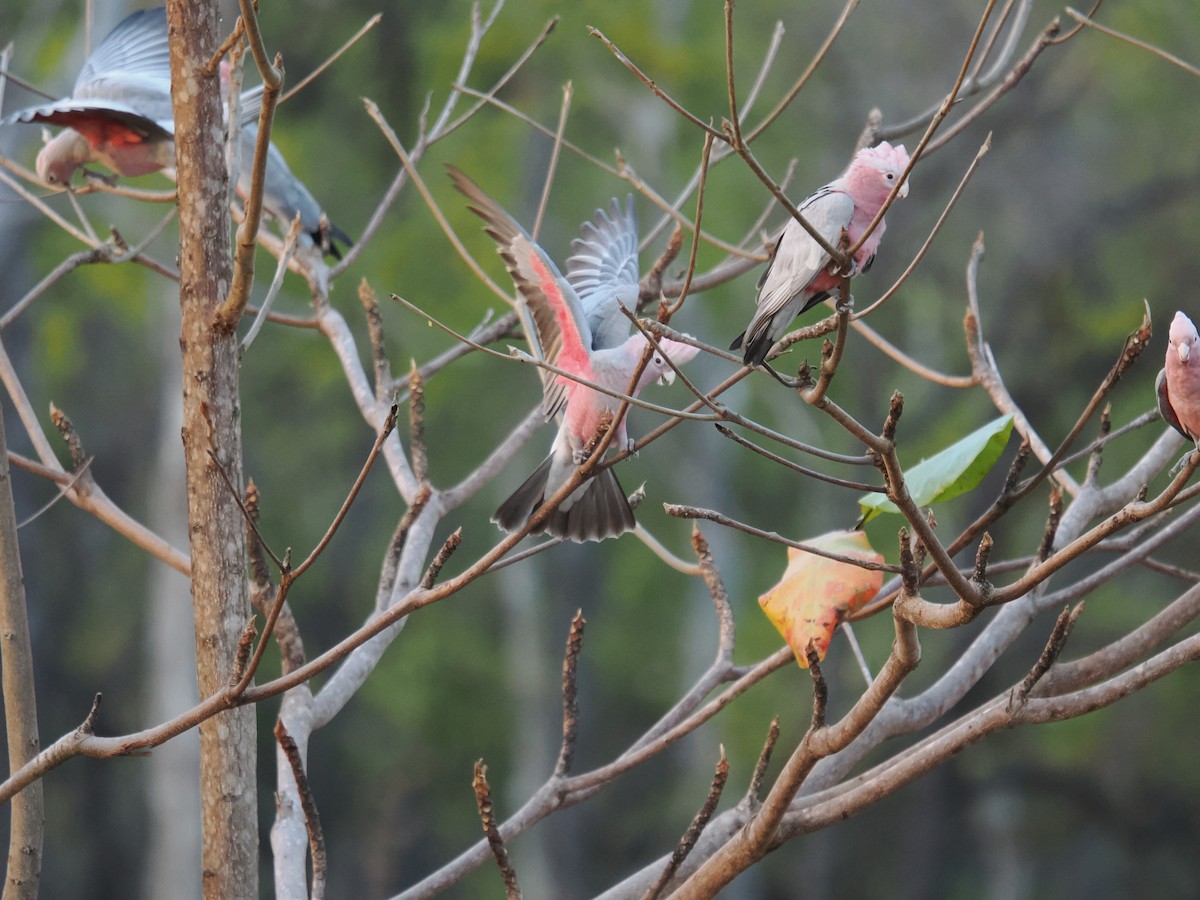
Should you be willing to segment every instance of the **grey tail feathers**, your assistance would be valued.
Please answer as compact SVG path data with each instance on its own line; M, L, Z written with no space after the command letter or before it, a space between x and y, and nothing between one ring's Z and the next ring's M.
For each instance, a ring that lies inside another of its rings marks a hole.
M348 247L353 245L353 241L345 231L322 216L322 220L320 226L310 234L315 244L320 247L324 254L341 261L342 257L340 249L335 241L339 241Z
M542 533L579 542L615 537L636 527L633 512L613 469L609 468L600 471L581 486L582 495L567 500L571 505L565 511L560 507L549 514L533 533ZM545 501L548 477L553 461L552 454L534 472L498 509L491 519L504 531L510 533L520 530Z

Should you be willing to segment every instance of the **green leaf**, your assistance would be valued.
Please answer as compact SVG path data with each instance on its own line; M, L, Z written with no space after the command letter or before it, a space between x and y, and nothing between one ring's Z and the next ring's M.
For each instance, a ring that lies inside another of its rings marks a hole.
M998 461L1007 443L1012 429L1013 416L1006 415L978 429L932 457L921 462L905 472L905 480L913 500L922 507L950 499L975 488ZM860 498L859 503L865 522L882 513L898 513L897 507L881 493L869 493Z

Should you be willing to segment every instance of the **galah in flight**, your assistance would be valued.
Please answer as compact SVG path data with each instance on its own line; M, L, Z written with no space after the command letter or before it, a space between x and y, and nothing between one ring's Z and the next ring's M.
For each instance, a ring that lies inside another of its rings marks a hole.
M1159 410L1164 421L1197 445L1200 451L1200 336L1190 318L1181 311L1177 311L1169 329L1169 340L1165 358L1165 366L1157 376L1156 389Z
M41 122L66 126L38 155L35 167L40 178L50 184L68 185L76 169L89 162L100 162L119 175L133 177L163 170L172 178L175 161L169 47L165 7L155 7L127 15L104 39L83 66L70 97L15 112L0 120L0 124ZM303 229L324 252L341 257L331 238L352 243L342 230L328 224L308 189L292 173L275 145L269 145L264 191L264 210L285 225L300 212ZM241 98L243 158L252 157L257 111L261 104L261 86L244 91ZM238 180L249 182L249 162L244 163Z
M758 283L757 309L745 331L732 342L730 349L744 348L744 363L751 366L762 364L771 348L794 318L828 297L840 284L840 277L830 270L831 257L794 218L788 221L777 243L773 257ZM837 248L844 228L852 245L857 242L880 209L910 161L904 146L884 143L860 150L842 175L804 200L799 209L803 216L830 245ZM870 267L886 226L882 220L854 256L854 275ZM908 196L909 182L904 182L898 196Z
M459 170L448 167L457 188L470 200L469 208L487 222L486 232L493 238L534 324L544 360L560 369L617 392L626 392L647 348L652 346L640 332L629 334L614 346L597 346L588 319L610 324L600 330L611 341L616 331L607 306L615 306L629 285L624 252L612 247L628 246L623 240L609 242L607 227L584 231L584 240L576 248L576 256L590 255L592 263L577 262L575 269L582 296L517 222ZM544 502L562 487L588 459L607 432L616 428L611 446L622 448L630 446L620 400L557 374L546 382L543 407L548 419L561 412L561 422L549 456L497 511L491 520L508 533L522 529ZM597 470L544 519L537 531L580 542L616 536L635 527L634 514L612 467ZM688 361L699 351L694 346L662 339L630 393L635 396L651 382L672 383L675 374L662 352L678 365ZM611 271L624 288L581 273L590 266L593 273ZM631 214L609 220L621 231ZM634 240L634 270L636 274L636 236Z

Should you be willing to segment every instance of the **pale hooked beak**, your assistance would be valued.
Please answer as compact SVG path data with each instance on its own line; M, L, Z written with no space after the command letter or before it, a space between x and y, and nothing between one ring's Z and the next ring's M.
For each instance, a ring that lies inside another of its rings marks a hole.
M905 180L900 189L898 196L900 198L904 198L908 196L910 184L910 180Z
M1178 357L1181 363L1187 363L1190 357L1191 349L1191 344L1187 341L1183 341L1178 345L1177 350Z
M668 368L660 377L658 381L658 385L668 386L674 383L675 377L675 371Z

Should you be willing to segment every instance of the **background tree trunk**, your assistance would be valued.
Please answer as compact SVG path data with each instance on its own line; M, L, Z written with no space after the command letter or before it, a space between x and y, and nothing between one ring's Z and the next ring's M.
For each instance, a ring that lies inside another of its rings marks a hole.
M214 329L214 313L230 288L231 265L222 118L217 75L203 72L218 47L216 2L168 2L179 199L183 385L183 440L187 473L188 506L198 683L201 697L221 691L230 677L240 634L250 614L247 592L243 521L220 468L240 491L242 468L236 335ZM201 766L202 871L205 897L257 897L258 840L256 816L255 719L252 707L225 712L200 726Z
M10 771L17 769L40 751L33 672L33 660L26 604L4 427L0 415L0 629L3 694ZM38 780L12 799L10 839L4 899L37 898L42 864L44 813L42 784Z

